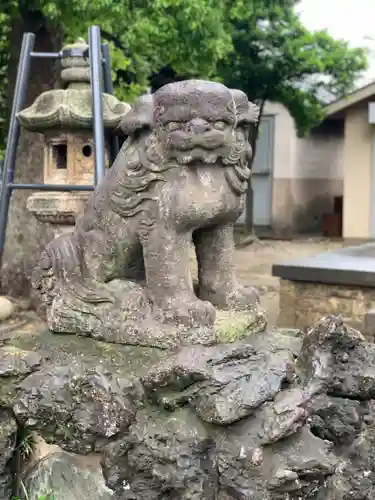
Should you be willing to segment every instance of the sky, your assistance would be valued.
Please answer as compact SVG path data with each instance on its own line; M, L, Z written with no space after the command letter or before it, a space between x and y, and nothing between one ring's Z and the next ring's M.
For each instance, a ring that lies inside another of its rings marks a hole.
M301 18L304 24L311 30L327 29L333 37L347 40L354 46L363 46L369 48L373 51L370 60L370 66L360 83L365 84L375 79L375 0L301 0L298 10L301 14Z

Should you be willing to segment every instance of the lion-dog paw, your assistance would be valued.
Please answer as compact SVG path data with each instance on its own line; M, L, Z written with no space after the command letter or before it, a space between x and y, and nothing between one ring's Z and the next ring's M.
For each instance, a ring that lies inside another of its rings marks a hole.
M259 293L255 287L245 287L239 284L234 284L232 287L224 286L216 291L202 287L199 288L199 297L203 300L207 300L220 309L247 310L251 309L259 305L260 301Z
M194 296L179 295L175 297L162 300L164 301L159 306L163 312L164 320L167 322L175 322L189 327L208 326L213 325L216 315L216 309L210 302L201 300Z

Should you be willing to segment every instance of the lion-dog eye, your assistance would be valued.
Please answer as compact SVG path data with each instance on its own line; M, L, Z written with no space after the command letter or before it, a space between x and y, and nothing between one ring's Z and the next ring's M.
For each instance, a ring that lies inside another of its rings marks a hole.
M219 130L224 130L226 126L225 122L223 121L217 121L214 123L214 127Z

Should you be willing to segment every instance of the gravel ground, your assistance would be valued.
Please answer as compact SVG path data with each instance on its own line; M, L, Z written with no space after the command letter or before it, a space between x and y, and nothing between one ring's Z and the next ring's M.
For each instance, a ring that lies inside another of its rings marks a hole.
M271 240L261 240L246 247L236 250L236 260L237 272L239 279L243 284L257 287L261 291L263 307L267 310L269 323L272 326L276 324L278 313L278 296L279 280L271 275L273 264L289 260L293 260L326 251L341 247L344 245L342 241L333 241L325 239L312 238L308 239L301 239L289 241Z

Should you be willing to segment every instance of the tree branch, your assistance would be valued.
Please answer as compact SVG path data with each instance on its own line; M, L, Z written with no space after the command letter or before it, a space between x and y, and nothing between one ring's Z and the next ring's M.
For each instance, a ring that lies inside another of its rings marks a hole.
M112 42L115 46L117 48L123 51L126 57L131 58L130 52L128 48L119 38L119 37L110 33L105 30L101 29L101 35L108 41Z
M27 0L18 0L18 8L20 16L27 30L35 33L39 32L47 26L47 19L44 15L42 11L35 5Z

